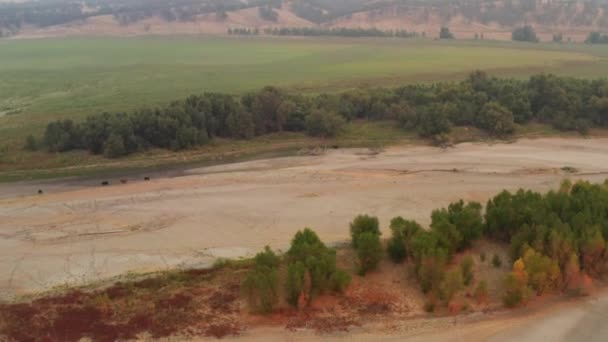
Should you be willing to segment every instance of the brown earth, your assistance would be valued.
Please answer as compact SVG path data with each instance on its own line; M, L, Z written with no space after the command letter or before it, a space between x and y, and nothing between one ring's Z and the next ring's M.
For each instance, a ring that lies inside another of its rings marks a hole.
M503 189L515 190L520 187L544 191L557 187L564 178L604 181L608 174L608 139L554 139L521 140L511 144L464 143L446 150L422 146L393 147L382 152L364 149L331 150L322 155L278 158L186 170L181 177L157 179L147 182L129 177L129 183L100 187L101 180L83 185L70 180L55 183L47 189L43 183L0 184L0 205L0 295L5 299L66 284L73 285L85 284L128 272L142 272L185 267L210 265L218 258L251 255L268 244L274 248L285 248L296 231L307 226L315 229L323 240L331 243L342 241L348 237L348 222L359 213L378 215L384 228L391 218L398 215L428 224L431 210L462 198L483 202ZM44 195L35 195L39 189L44 190Z
M384 228L392 216L400 215L428 224L430 211L461 198L483 202L504 188L512 190L522 187L543 191L557 187L563 178L603 181L608 173L608 139L554 138L518 141L510 144L463 143L445 150L420 146L397 146L384 151L361 149L332 150L320 155L261 160L187 170L185 176L144 181L129 179L129 183L107 186L83 186L68 179L43 195L31 195L41 184L0 184L0 193L12 194L0 200L0 277L3 298L8 299L62 285L80 285L94 283L119 274L210 265L217 258L250 255L267 244L284 249L295 232L305 226L313 227L329 244L344 242L348 235L348 222L358 213L368 213L379 216ZM544 300L524 312L507 313L499 308L500 277L508 268L504 248L483 242L475 247L476 279L488 280L489 303L475 304L466 290L462 299L471 305L472 314L430 316L422 311L424 300L415 282L408 277L407 265L393 265L384 260L379 271L362 278L356 277L345 295L320 297L308 310L283 309L268 318L248 314L239 298L239 281L244 268L227 268L222 271L171 271L161 276L134 280L138 276L127 274L113 285L72 290L0 307L0 327L18 340L76 340L85 335L95 340L169 338L203 339L236 335L242 340L317 340L320 334L328 339L465 341L535 341L541 336L556 337L550 340L579 340L592 330L595 339L608 337L601 321L608 311L608 301L599 296L571 306ZM506 262L500 270L478 261L482 251L488 256L498 252ZM341 248L340 266L352 270L352 252Z
M275 22L264 20L259 16L257 7L228 12L228 17L224 20L218 20L215 14L201 15L188 22L169 22L158 17L149 18L127 25L121 25L110 15L96 16L83 20L44 28L32 27L24 27L14 38L33 38L79 36L124 36L194 34L213 35L226 35L229 28L257 28L261 30L265 28L297 27L354 28L377 28L383 30L403 30L423 32L430 38L437 38L441 26L448 26L457 39L472 39L477 35L483 35L483 39L502 40L510 40L514 26L502 26L496 23L483 23L469 20L460 15L453 15L447 23L437 9L421 7L402 7L398 6L388 7L378 10L364 11L341 17L320 25L313 23L294 14L287 5L280 9L275 9L279 19ZM565 40L581 42L585 40L589 32L600 30L597 26L583 26L565 22L559 22L552 26L531 23L542 41L551 41L554 33L562 33Z

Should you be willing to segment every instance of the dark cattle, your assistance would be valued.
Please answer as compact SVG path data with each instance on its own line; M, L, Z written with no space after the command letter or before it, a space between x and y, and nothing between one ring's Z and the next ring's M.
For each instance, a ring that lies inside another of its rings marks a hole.
M38 194L43 194L43 191L42 190L38 190Z
M145 182L146 181L149 181L150 179L150 177L144 177Z
M109 184L109 182L108 181L104 181L100 184L103 186L108 186Z

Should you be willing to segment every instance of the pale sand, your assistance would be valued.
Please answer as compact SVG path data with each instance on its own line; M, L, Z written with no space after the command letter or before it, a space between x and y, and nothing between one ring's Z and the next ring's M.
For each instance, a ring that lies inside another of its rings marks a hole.
M79 285L131 271L139 272L158 270L182 266L208 266L218 257L235 257L251 255L268 244L275 248L285 248L296 231L306 226L314 228L325 241L338 242L348 238L348 222L359 213L378 215L386 234L389 220L398 214L428 224L430 211L459 199L484 201L503 189L515 190L520 187L544 191L557 187L568 174L560 170L564 166L576 167L580 175L569 177L601 181L608 176L608 139L556 139L522 140L512 144L489 145L480 143L466 143L446 150L420 146L404 146L391 148L377 155L366 150L332 150L323 155L263 160L188 170L186 176L135 182L107 187L54 184L44 195L24 196L19 194L34 194L41 184L0 184L0 222L0 297L7 298L64 284Z

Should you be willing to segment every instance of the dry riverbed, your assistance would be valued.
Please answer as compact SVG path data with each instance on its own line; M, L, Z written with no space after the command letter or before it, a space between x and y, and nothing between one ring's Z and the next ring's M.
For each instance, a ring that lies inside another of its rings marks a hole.
M379 216L385 229L390 218L398 215L428 223L431 210L459 199L484 201L503 189L515 190L520 187L544 191L556 187L565 178L601 181L608 176L608 139L553 139L522 140L509 144L464 143L445 150L421 146L399 146L380 151L361 149L328 150L322 155L279 158L186 170L183 176L150 180L131 179L125 184L74 186L74 182L54 183L40 196L35 192L46 184L0 184L0 242L0 297L5 299L62 285L81 285L128 272L142 272L184 267L198 267L212 264L217 258L234 258L251 255L267 244L278 249L285 248L296 231L306 226L314 228L325 241L338 242L348 237L348 223L356 214L367 213Z

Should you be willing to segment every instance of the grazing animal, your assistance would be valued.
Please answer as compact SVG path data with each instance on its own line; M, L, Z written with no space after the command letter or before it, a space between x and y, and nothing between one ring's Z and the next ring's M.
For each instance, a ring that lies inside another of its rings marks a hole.
M103 186L108 186L109 184L109 182L108 181L104 181L100 184Z
M146 181L150 181L150 177L144 177L145 182Z
M38 194L43 194L43 191L39 189L38 192Z
M126 179L122 179L119 181L123 184L126 184L128 181Z

